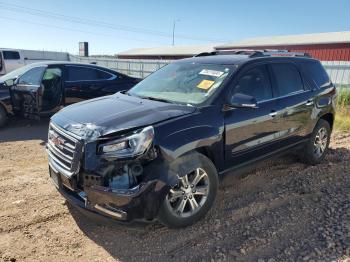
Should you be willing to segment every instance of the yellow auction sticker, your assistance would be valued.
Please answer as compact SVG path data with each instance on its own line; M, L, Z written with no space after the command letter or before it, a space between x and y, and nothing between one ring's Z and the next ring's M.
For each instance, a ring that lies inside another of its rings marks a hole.
M210 89L214 83L214 81L208 80L202 80L197 86L198 88L206 90Z

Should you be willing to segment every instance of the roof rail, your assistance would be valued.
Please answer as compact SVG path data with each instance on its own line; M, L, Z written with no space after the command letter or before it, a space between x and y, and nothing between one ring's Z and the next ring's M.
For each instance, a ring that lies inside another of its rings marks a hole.
M311 57L308 53L300 52L291 52L287 50L279 50L267 49L261 50L239 49L233 49L231 50L216 50L218 51L200 53L194 56L195 57L207 56L220 55L247 55L252 58L259 57L269 57L267 56L274 57Z
M232 50L219 50L210 52L206 52L200 53L194 56L195 57L207 56L220 55L252 55L258 52L262 52L264 50L259 50L241 49L234 49Z
M211 52L203 52L195 55L192 57L197 57L208 56L217 55L218 54L217 51L213 51Z
M263 56L280 57L311 57L308 53L300 52L291 52L287 50L274 50L272 51L268 50L270 51L265 51L258 55L257 57L259 56Z

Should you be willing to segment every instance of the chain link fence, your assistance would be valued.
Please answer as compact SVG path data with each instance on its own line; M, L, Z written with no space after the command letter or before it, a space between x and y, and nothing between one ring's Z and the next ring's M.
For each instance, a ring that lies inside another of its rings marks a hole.
M331 79L336 85L337 86L341 88L350 88L350 61L323 61L322 63L325 68Z
M128 75L136 77L143 78L147 76L165 65L170 63L172 60L146 60L126 59L106 58L84 57L70 55L70 61L77 62L88 63L92 63L112 69ZM322 63L333 82L339 87L350 88L350 61L323 61Z
M106 67L127 75L133 76L134 77L143 78L156 71L162 67L170 63L172 60L142 60L126 59L106 58L84 57L70 55L70 61L75 62L87 63L91 63Z

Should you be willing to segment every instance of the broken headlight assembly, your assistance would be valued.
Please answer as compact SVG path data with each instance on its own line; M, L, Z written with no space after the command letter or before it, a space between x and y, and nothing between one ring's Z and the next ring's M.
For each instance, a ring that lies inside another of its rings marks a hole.
M99 147L98 152L103 155L110 157L121 158L126 158L138 156L144 154L153 142L154 134L154 130L152 126L149 126L142 129L134 131L129 135L120 138L101 145Z

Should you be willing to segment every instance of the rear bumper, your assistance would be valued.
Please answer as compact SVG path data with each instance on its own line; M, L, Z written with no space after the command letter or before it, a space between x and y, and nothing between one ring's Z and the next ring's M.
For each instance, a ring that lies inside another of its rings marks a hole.
M86 187L83 191L77 190L72 179L69 179L60 174L56 173L50 168L50 176L58 190L68 201L70 204L86 210L93 214L111 218L120 222L129 222L137 220L152 220L156 218L158 213L159 208L170 188L170 187L160 180L155 180L149 181L134 188L126 190L112 190L108 188L98 186Z

